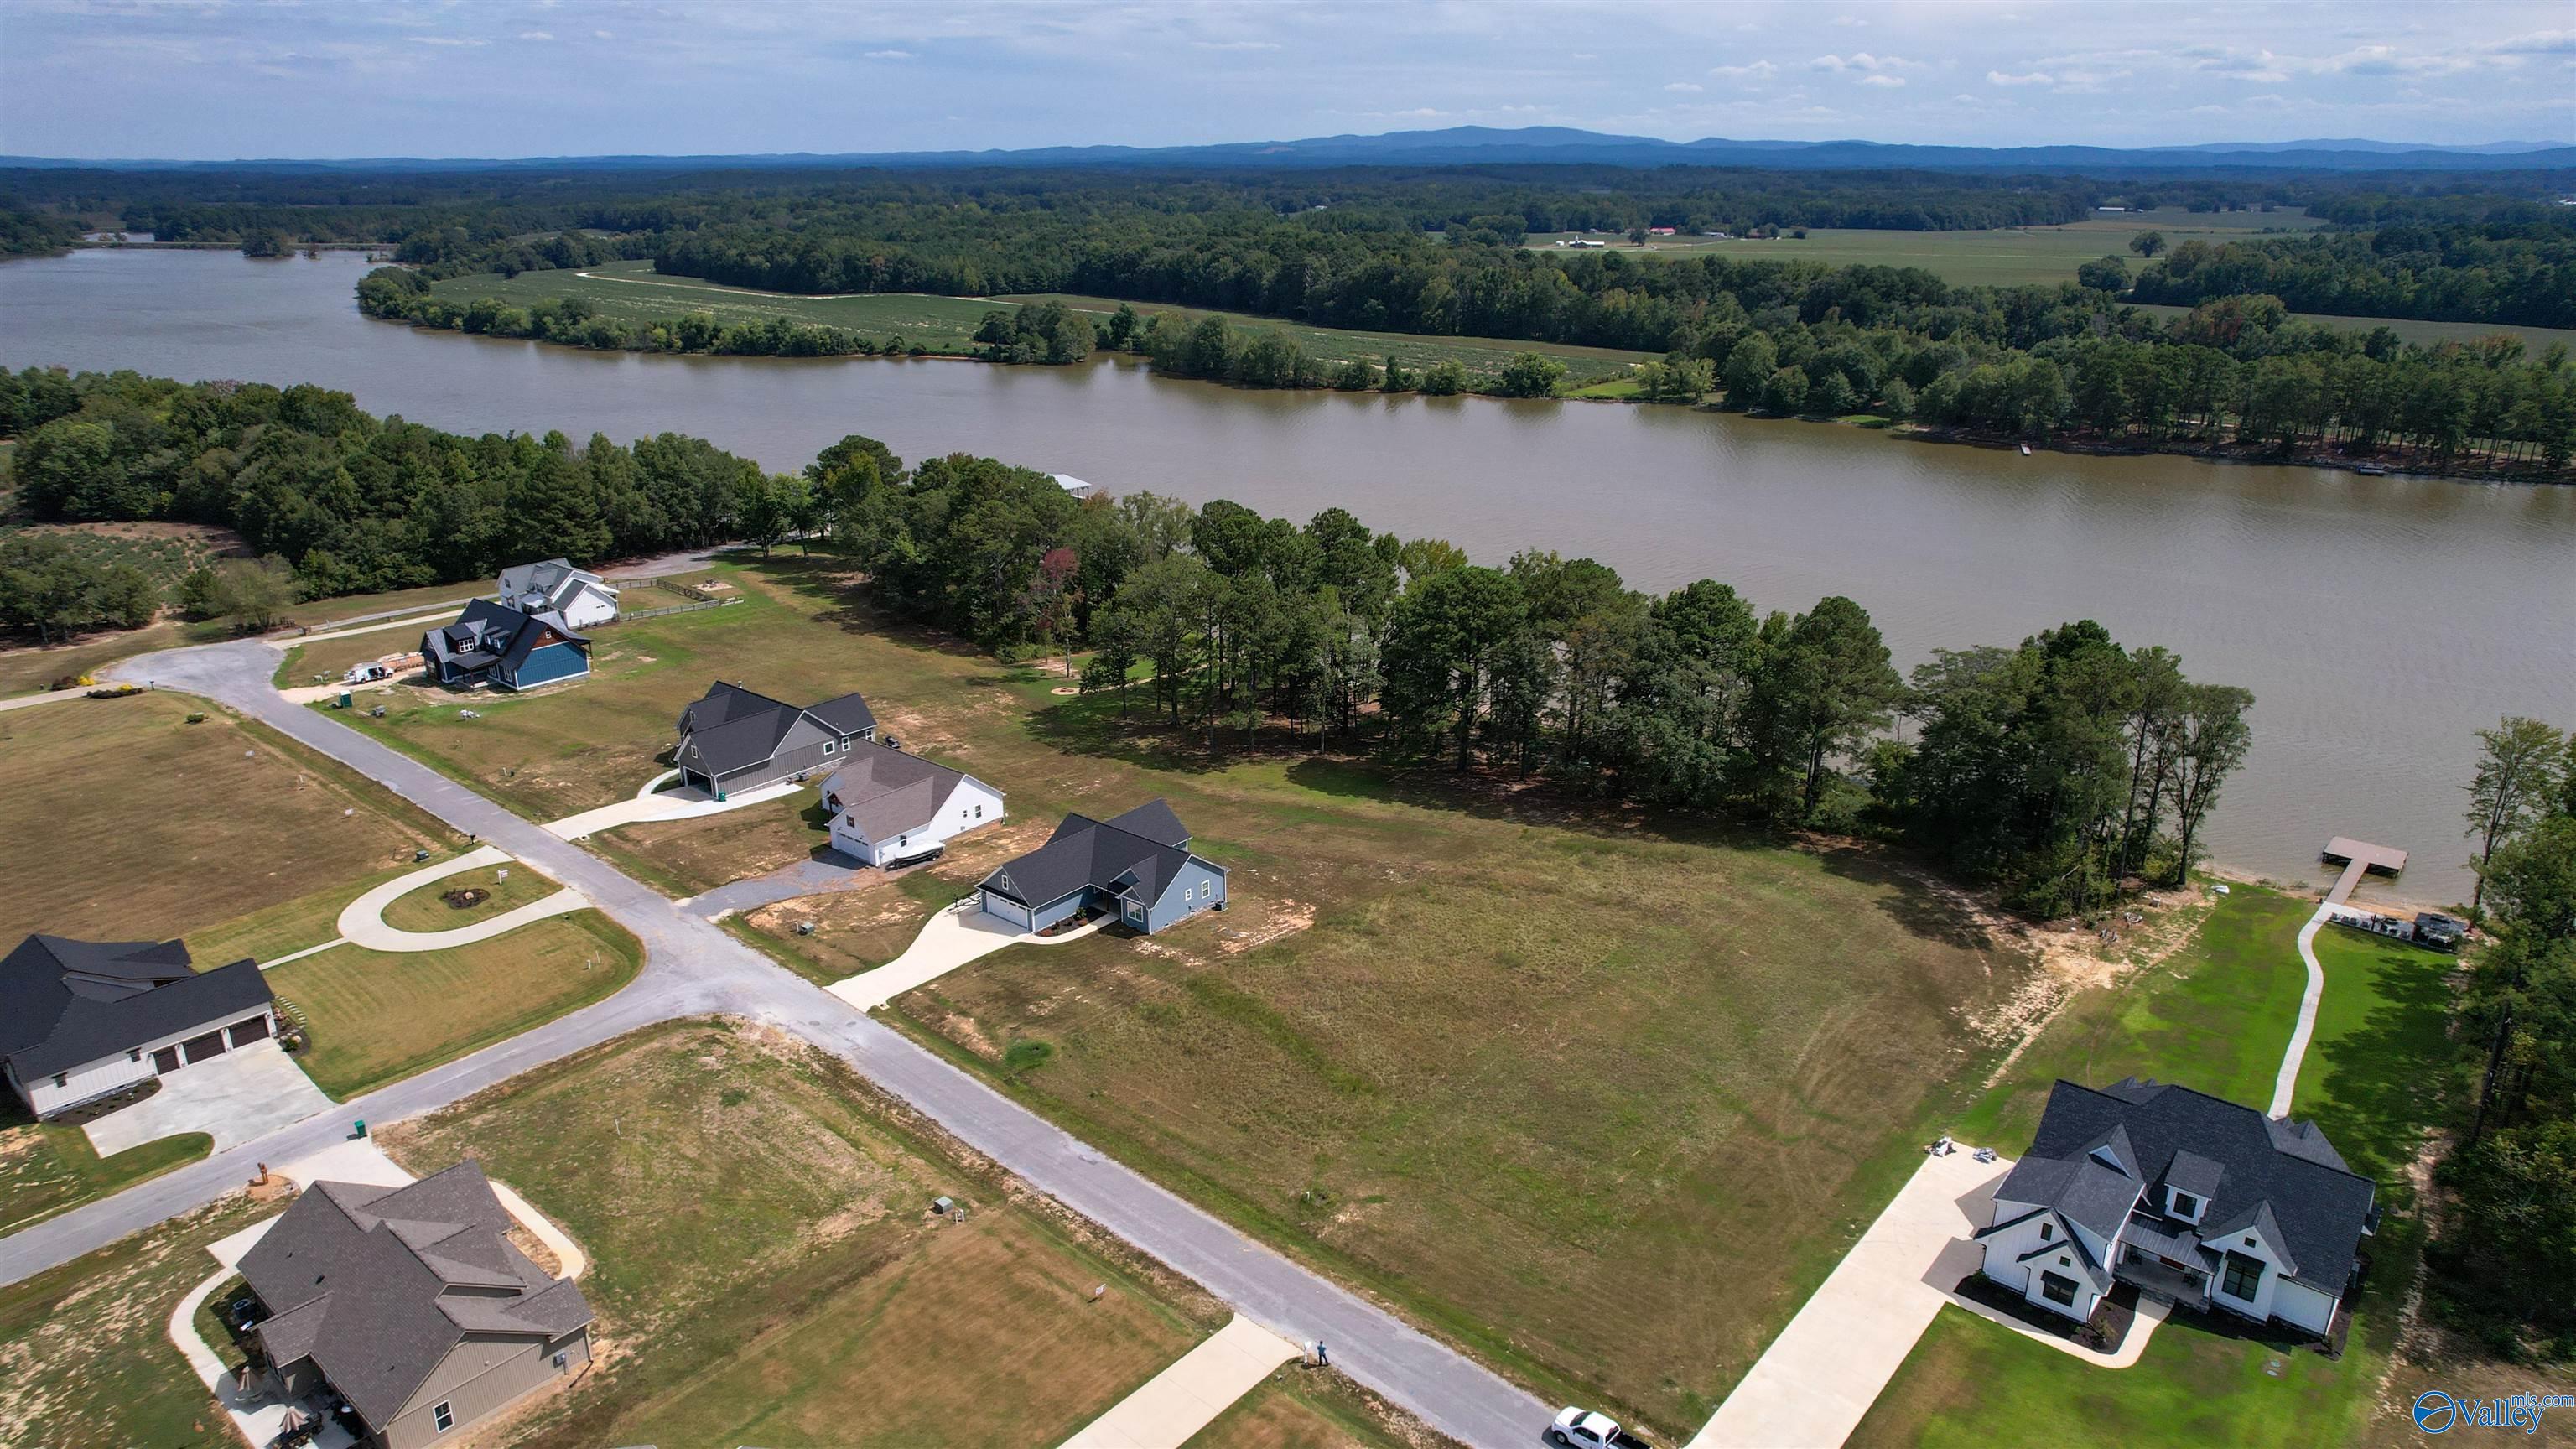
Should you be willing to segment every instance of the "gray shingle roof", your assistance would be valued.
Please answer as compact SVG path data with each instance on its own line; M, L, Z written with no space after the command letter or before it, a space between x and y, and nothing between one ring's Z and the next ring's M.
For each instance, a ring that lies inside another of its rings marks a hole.
M2006 1182L2037 1161L2075 1158L2116 1124L2125 1128L2152 1183L2164 1184L2178 1161L2190 1182L2208 1182L2206 1163L2219 1169L2198 1236L2213 1248L2250 1225L2262 1224L2276 1247L2296 1264L2291 1278L2327 1293L2342 1293L2375 1197L2375 1184L2350 1172L2314 1125L2271 1121L2254 1109L2171 1084L2131 1078L2099 1090L2062 1080L2054 1084L2031 1148Z
M797 706L737 685L718 681L700 699L685 707L678 721L679 746L675 761L688 770L715 777L729 776L770 761L800 717L813 717L817 727L834 735L856 736L874 727L875 719L861 696L852 692L808 708Z
M302 1195L240 1262L240 1272L273 1316L258 1329L272 1359L282 1366L308 1357L371 1425L382 1426L401 1410L425 1379L468 1332L552 1339L589 1324L593 1316L575 1283L550 1278L504 1237L512 1223L476 1162L471 1159L401 1188L325 1181Z
M965 776L962 772L866 740L852 744L838 770L823 784L823 797L833 808L850 817L863 837L876 843L931 824Z
M569 641L586 645L591 641L573 631L561 615L543 611L533 614L487 599L470 600L453 623L424 633L421 648L425 659L434 667L447 663L467 669L485 669L503 661L515 667L534 649L545 627Z
M223 1025L267 1008L273 998L259 967L246 959L204 974L191 971L189 955L181 941L93 943L36 933L0 959L0 1057L8 1060L22 1081L31 1081L119 1054L193 1028Z
M1026 906L1042 907L1088 887L1152 903L1186 863L1197 857L1167 839L1189 840L1189 836L1167 804L1159 798L1106 823L1078 814L1068 815L1044 846L1004 865L986 878L981 887ZM1132 822L1164 838L1134 832L1124 822ZM1201 863L1219 872L1223 869L1201 859Z
M2089 1156L2062 1157L2044 1156L2035 1151L2019 1160L1994 1190L1997 1200L2032 1203L2050 1208L2107 1241L2118 1235L2143 1184L2103 1166Z

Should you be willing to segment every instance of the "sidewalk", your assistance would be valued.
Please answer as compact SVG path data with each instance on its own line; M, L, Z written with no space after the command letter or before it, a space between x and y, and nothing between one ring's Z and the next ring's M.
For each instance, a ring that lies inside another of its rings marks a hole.
M540 899L475 924L438 932L416 932L390 927L381 914L394 900L444 878L478 868L509 863L515 858L496 846L484 846L448 861L435 863L372 888L345 907L335 923L341 939L369 949L388 952L422 952L446 949L489 939L534 922L588 908L591 902L579 891L568 886Z
M1283 1363L1302 1356L1298 1346L1239 1316L1065 1442L1060 1449L1178 1449Z

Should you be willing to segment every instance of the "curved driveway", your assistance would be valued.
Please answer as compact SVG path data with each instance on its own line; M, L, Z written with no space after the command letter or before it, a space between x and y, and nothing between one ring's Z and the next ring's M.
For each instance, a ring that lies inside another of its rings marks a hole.
M1529 1446L1554 1411L1464 1355L1242 1234L1045 1121L930 1052L780 967L602 860L366 736L280 698L269 682L277 657L270 645L246 641L148 655L118 667L117 674L214 698L375 779L454 826L478 835L581 893L644 942L646 968L618 994L479 1052L345 1104L341 1112L280 1130L0 1239L0 1283L16 1282L208 1202L252 1177L257 1161L294 1161L346 1138L350 1119L391 1122L447 1105L545 1063L665 1019L721 1012L777 1025L828 1051L1024 1180L1208 1288L1237 1311L1292 1342L1322 1338L1333 1345L1336 1367L1468 1445Z

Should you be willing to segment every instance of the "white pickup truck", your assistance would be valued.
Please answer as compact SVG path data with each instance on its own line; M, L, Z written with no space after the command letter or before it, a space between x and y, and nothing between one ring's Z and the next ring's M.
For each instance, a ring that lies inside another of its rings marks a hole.
M1606 1415L1569 1405L1560 1412L1545 1435L1549 1443L1569 1449L1652 1449L1646 1441L1628 1432Z

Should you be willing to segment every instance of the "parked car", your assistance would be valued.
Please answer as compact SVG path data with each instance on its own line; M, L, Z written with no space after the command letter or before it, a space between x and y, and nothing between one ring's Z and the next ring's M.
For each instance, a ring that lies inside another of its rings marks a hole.
M1562 1409L1545 1435L1549 1443L1571 1449L1652 1449L1648 1442L1628 1432L1605 1414L1569 1405Z
M2456 949L2469 930L2469 923L2461 918L2444 913L2427 911L2416 914L2413 921L2416 939L2421 943L2441 949Z

